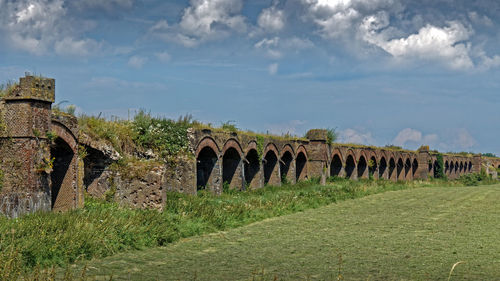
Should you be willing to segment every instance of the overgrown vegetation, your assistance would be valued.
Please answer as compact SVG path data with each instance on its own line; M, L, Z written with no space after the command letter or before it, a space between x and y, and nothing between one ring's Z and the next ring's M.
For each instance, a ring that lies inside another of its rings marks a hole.
M0 259L4 259L10 250L18 253L22 269L31 270L37 266L45 267L54 265L63 266L76 260L107 256L123 251L165 245L181 238L240 226L271 217L279 216L322 206L342 200L360 197L380 192L425 186L446 185L456 185L460 183L443 181L427 182L417 181L404 183L381 180L374 181L368 180L353 181L335 178L326 186L319 186L316 181L308 181L280 187L269 186L261 189L238 192L230 192L217 196L203 190L196 196L177 193L169 193L165 203L165 209L162 213L154 210L134 210L111 203L88 198L84 208L63 213L35 213L16 219L0 218Z
M335 129L334 128L330 128L328 129L327 130L327 144L331 145L333 142L337 140L337 133Z
M0 98L2 98L7 95L11 93L11 91L15 89L18 85L18 83L13 81L10 81L10 80L5 83L0 84Z
M497 156L493 153L482 153L481 155L485 157L492 157L496 158Z
M442 179L446 178L445 174L444 173L444 166L443 155L440 153L439 152L436 156L436 160L437 164L434 168L435 170L435 174L437 178L441 178Z
M108 120L99 116L87 116L83 115L79 117L79 125L82 132L94 139L103 140L112 145L115 150L122 154L131 155L137 151L142 151L151 150L165 160L180 153L187 153L189 144L187 137L187 130L193 123L192 116L188 115L180 117L178 120L173 120L159 117L155 117L141 109L131 121L118 118L114 118Z

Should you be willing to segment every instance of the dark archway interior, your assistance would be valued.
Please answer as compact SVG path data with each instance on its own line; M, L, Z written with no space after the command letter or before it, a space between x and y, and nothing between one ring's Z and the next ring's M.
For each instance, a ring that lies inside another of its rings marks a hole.
M472 169L472 162L469 162L468 169L470 172ZM498 168L500 169L500 164Z
M335 154L332 160L330 170L330 175L333 176L339 176L340 173L342 168L342 162L338 154Z
M233 178L238 175L234 175L239 166L241 161L241 157L237 150L232 147L227 149L223 156L223 169L222 173L223 183L231 184L233 180Z
M297 155L296 160L296 181L298 181L306 177L302 175L306 172L305 168L307 161L307 159L304 153L303 152L299 152Z
M454 165L455 169L455 173L457 173L459 168L459 166L458 162L455 162L455 167Z
M365 173L366 167L367 169L367 164L366 160L364 156L361 156L358 162L357 169L357 174L358 178L362 178L364 173Z
M405 173L405 177L407 178L409 174L409 173L411 170L411 163L410 159L406 159L404 166Z
M282 182L286 182L288 174L290 171L291 164L293 160L293 158L292 154L288 151L286 151L281 158L280 164L281 180Z
M446 161L445 164L445 168L444 173L447 174L449 173L450 169L448 161Z
M105 170L112 162L112 160L99 150L92 148L88 146L85 146L85 150L87 153L86 157L83 159L84 165L84 176L83 181L85 188L88 188L94 181L100 177Z
M387 168L387 163L385 158L383 156L380 161L379 170L379 178L383 178L384 173Z
M74 156L74 153L68 144L61 138L57 138L54 143L51 147L51 156L54 160L53 161L53 169L51 175L51 207L53 208L64 181L64 179L70 168L71 162Z
M440 167L437 161L434 161L434 172L433 174L434 178L438 178L439 176L439 170L443 169L441 168L443 167Z
M345 170L346 174L346 178L351 178L355 168L355 164L354 159L352 155L349 155L346 160L346 165Z
M412 175L415 176L418 168L418 163L417 159L415 159L413 160L412 169Z
M461 173L464 169L464 165L463 162L460 162L459 170Z
M463 171L466 172L468 171L468 163L466 162L464 162L464 166Z
M375 157L373 155L370 159L370 164L368 168L369 168L369 175L372 176L373 176L377 169L377 162Z
M277 163L277 157L273 150L271 150L267 152L264 159L264 184L267 184L271 178L273 172Z
M245 180L246 184L248 184L252 183L252 182L259 171L260 169L260 163L258 154L256 150L252 149L247 153L246 160L249 162L245 162L244 168Z
M401 174L403 170L404 166L403 160L400 158L397 163L396 172L397 170L397 178L400 179Z
M199 153L197 159L197 188L198 190L206 188L215 166L217 162L217 154L209 147L204 147Z
M388 178L391 179L393 174L396 167L395 161L392 157L389 162L389 165Z

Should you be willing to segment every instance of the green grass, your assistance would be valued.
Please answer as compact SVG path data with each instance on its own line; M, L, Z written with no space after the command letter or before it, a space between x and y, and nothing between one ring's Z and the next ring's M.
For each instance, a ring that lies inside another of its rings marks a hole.
M183 239L166 247L125 253L88 263L87 276L97 280L108 280L112 274L114 280L447 280L453 265L461 260L451 275L451 280L500 280L500 249L499 236L500 185L475 187L438 187L411 189L374 195L352 200L348 200L320 208L266 220L232 230Z

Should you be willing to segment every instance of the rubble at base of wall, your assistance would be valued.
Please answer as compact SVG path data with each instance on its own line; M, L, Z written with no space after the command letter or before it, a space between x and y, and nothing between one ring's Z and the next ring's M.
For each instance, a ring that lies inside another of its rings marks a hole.
M51 200L50 195L44 192L39 192L37 193L12 193L0 194L0 212L7 216L12 218L16 218L24 214L39 211L51 211Z

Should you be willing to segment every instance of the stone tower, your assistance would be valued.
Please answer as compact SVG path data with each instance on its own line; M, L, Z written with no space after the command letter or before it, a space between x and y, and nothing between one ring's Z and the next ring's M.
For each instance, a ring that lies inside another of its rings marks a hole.
M55 98L55 80L34 76L27 76L20 79L19 84L10 90L3 100L3 108L1 112L0 153L0 163L2 179L0 194L0 211L10 217L16 217L24 213L51 209L51 196L49 175L53 166L53 160L50 155L51 121L51 106Z

